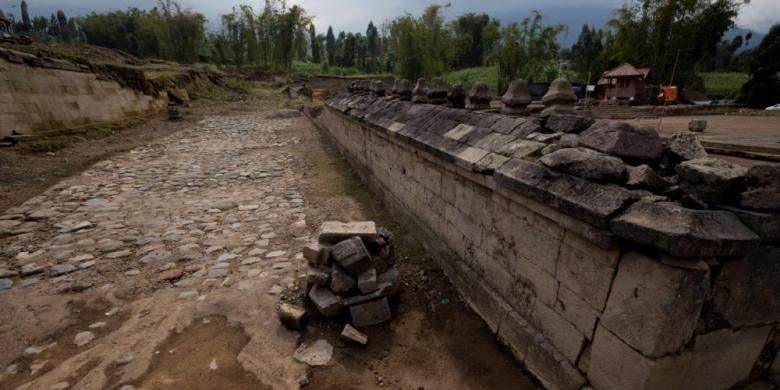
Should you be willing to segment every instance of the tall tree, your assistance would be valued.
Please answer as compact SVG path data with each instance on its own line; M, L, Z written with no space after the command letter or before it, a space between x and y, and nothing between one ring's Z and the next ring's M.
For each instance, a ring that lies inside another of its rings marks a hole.
M309 36L311 47L312 58L312 62L318 64L321 62L321 53L320 55L321 47L321 42L316 33L315 27L313 23L309 27Z
M327 52L328 64L332 66L336 64L335 60L336 50L336 40L331 26L329 26L326 37L326 48Z
M741 100L745 101L753 107L762 108L775 104L780 103L780 79L778 75L780 72L780 38L780 24L776 24L770 30L760 43L753 51L749 59L750 79L742 88Z
M485 14L468 13L460 16L450 23L450 27L453 32L455 51L453 59L453 64L456 68L475 67L484 65L484 56L492 47L498 37L497 31L499 26L499 22Z
M29 15L28 6L27 2L24 0L22 0L20 5L22 22L24 30L24 32L30 32L32 31L32 27L31 20Z
M364 61L365 63L363 66L369 71L374 71L376 67L377 59L379 56L379 43L379 34L377 29L374 25L372 21L370 21L367 27L365 41L366 39L366 52Z

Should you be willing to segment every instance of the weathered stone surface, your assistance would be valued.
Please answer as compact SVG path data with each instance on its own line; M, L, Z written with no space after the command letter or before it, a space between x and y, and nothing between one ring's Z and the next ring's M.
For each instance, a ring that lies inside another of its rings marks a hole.
M513 159L502 166L494 175L498 183L519 192L574 218L578 218L595 226L604 228L608 226L609 220L614 213L623 208L633 200L635 196L622 188L598 184L579 178L567 175L557 174L540 165L521 160Z
M330 283L329 285L331 290L336 293L345 293L350 291L355 285L355 279L351 276L345 272L338 265L334 264L331 266Z
M330 251L330 247L326 245L321 244L318 242L310 242L303 247L302 252L304 257L310 264L315 266L320 265L327 265L329 262Z
M351 275L356 276L367 270L371 267L371 261L370 256L363 242L360 237L353 237L342 241L335 245L331 249L331 255L334 261L338 263L341 267Z
M752 368L758 359L759 355L767 340L771 327L765 326L756 328L747 328L738 330L722 329L709 333L697 336L692 348L693 360L687 375L687 380L682 388L691 389L728 389L749 377Z
M411 99L412 103L427 103L427 90L428 86L427 80L423 78L419 78L413 90L412 91L412 95Z
M386 88L382 80L372 80L370 86L370 91L372 96L377 97L383 97L385 96Z
M326 221L321 226L318 240L322 243L335 243L352 237L357 236L366 240L375 240L377 233L377 229L376 225L373 221L355 222L350 222L346 223L335 221Z
M501 112L507 115L526 115L530 112L526 108L532 101L528 89L527 82L524 80L513 80L502 97L501 100L504 105Z
M466 91L461 83L455 83L451 88L449 94L447 98L448 103L448 107L461 109L465 107Z
M281 322L286 328L297 330L302 330L306 327L307 315L306 309L300 306L287 303L282 303L279 308L278 313Z
M641 165L639 166L633 167L629 170L628 177L627 186L633 188L643 188L653 190L658 190L669 187L673 184L656 173L656 171L647 165Z
M724 265L715 283L712 296L712 311L719 314L733 327L738 327L767 324L780 320L780 261L780 248L774 247L762 247L751 253L743 259L729 262Z
M717 205L718 208L732 213L738 217L746 226L761 237L762 244L769 245L780 245L780 215L776 213L769 213L746 210L734 207L721 205Z
M352 320L352 324L357 327L370 326L391 320L392 316L387 298L382 298L377 300L355 305L349 307Z
M51 267L48 273L49 277L55 277L70 273L75 271L79 268L71 264L59 264Z
M401 79L398 88L398 93L401 101L410 101L412 96L413 90L411 83L408 79Z
M326 285L330 278L330 272L328 268L324 267L317 267L309 266L307 270L306 277L306 285L310 287L315 285L320 286Z
M354 295L347 298L343 299L343 305L348 307L366 302L371 301L384 297L392 295L393 291L393 284L386 282L384 282L379 284L375 290L367 294L361 295Z
M705 298L709 290L709 268L704 262L697 261L689 269L670 266L636 252L631 252L623 256L608 299L605 311L601 318L601 324L632 347L648 357L660 357L678 350L689 341L696 327Z
M84 331L77 333L74 338L74 343L77 347L81 347L89 343L93 340L94 340L95 336L92 332L87 331Z
M427 99L429 104L434 104L438 105L445 104L447 101L448 88L445 82L440 78L437 77L432 79L426 92Z
M565 133L580 133L590 127L594 123L594 119L579 115L550 114L545 123L545 127L551 131Z
M549 341L570 363L575 363L584 345L585 337L580 331L553 309L541 302L537 301L534 305L530 321Z
M399 275L398 271L396 267L389 267L385 272L378 275L377 278L377 285L389 285L388 295L393 295L397 294L400 290L400 284Z
M680 179L680 187L684 192L689 193L701 200L707 202L717 202L729 196L747 173L747 168L718 159L710 158L704 158L686 161L677 166L676 169Z
M509 143L496 150L496 153L509 157L521 158L534 155L546 146L544 143L525 140L517 140Z
M341 339L359 344L365 346L368 342L368 336L362 333L349 324L345 324L345 326L342 331L340 335Z
M309 298L321 314L326 317L333 317L339 314L343 307L341 298L331 292L331 291L324 287L314 286L309 292Z
M696 119L691 119L688 124L688 127L689 131L694 132L704 132L707 126L707 122L706 120Z
M660 157L663 150L661 140L656 130L651 128L638 128L624 122L602 121L594 124L579 136L579 144L599 151L621 157L642 160L654 160Z
M333 348L327 341L319 339L311 345L301 344L297 350L293 354L293 358L298 361L306 364L310 366L324 366L328 364L332 358Z
M695 135L688 133L679 133L670 137L667 141L669 153L674 157L680 160L690 160L704 158L708 156L708 154L705 149L698 140Z
M528 368L540 381L545 388L556 389L576 390L582 388L586 381L577 368L564 357L540 334L533 334L533 342L529 343L525 364Z
M559 78L554 80L553 80L547 92L542 98L542 103L546 108L541 112L541 116L546 117L553 114L572 115L576 115L573 105L578 100L574 93L570 82L565 79Z
M377 272L375 268L371 268L366 271L360 274L357 281L358 288L362 294L367 294L372 292L377 289Z
M688 374L692 356L688 351L658 359L647 358L631 348L599 324L592 344L588 371L587 375L593 387L600 390L622 390L626 389L639 390L672 389L681 389Z
M468 94L468 102L465 107L470 110L482 110L490 108L490 102L492 99L489 88L486 83L479 81L472 86L472 88Z
M540 162L552 169L584 178L589 180L621 183L625 181L626 175L626 168L624 162L618 158L588 149L582 148L565 148L546 155L541 158Z
M762 211L780 211L780 165L755 165L749 169L746 176L747 184L746 189L739 195L739 205L745 208Z
M659 248L674 256L687 257L730 256L744 254L753 250L760 240L758 236L742 224L736 216L727 212L686 209L678 204L669 202L640 202L632 206L611 222L611 230L618 236L641 244Z

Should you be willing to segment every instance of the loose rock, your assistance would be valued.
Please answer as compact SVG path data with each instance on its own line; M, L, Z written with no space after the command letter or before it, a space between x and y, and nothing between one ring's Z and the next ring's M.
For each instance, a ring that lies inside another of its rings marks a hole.
M349 324L346 324L342 331L340 335L341 339L359 344L365 346L368 342L368 336L362 333Z
M306 327L307 315L306 309L300 306L287 303L282 303L279 309L278 314L281 322L286 328L297 330L302 330Z

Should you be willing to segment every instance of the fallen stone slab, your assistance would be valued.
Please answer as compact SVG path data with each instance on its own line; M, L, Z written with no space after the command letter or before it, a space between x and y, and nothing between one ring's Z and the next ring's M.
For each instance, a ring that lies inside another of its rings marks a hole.
M680 188L683 192L690 193L702 201L715 203L727 198L735 190L737 186L748 172L747 168L720 159L708 158L685 161L675 168L680 178Z
M368 342L368 336L359 331L349 324L345 324L345 326L342 331L340 335L341 339L359 344L365 346Z
M326 317L333 317L339 314L343 307L342 299L325 287L317 286L313 286L309 292L309 298L321 314Z
M393 292L395 292L392 284L386 282L378 285L376 289L370 293L361 295L354 295L342 300L344 306L348 307L374 300L384 297L392 295Z
M627 174L626 167L622 160L616 157L610 156L590 149L582 148L566 148L555 151L540 158L541 163L552 169L587 179L596 181L621 183L624 182Z
M344 240L335 245L331 249L331 258L352 276L356 276L367 270L371 267L371 258L362 240L359 236L355 236Z
M606 153L621 157L642 160L655 160L659 158L664 150L660 137L655 129L643 127L635 127L625 122L601 121L594 124L579 136L579 144Z
M541 165L517 159L512 159L497 170L494 176L498 184L519 192L549 206L557 209L573 218L578 218L588 223L601 228L607 228L612 215L634 201L638 197L627 190L617 186L600 184L569 175L556 173Z
M296 350L293 355L293 358L297 361L304 363L310 366L323 366L328 364L332 358L333 348L326 340L316 340L312 345L301 344Z
M545 127L550 130L555 132L570 133L580 133L590 127L594 122L593 118L577 115L573 115L551 114L545 123Z
M302 330L306 327L307 315L306 309L300 306L288 303L282 303L278 310L278 315L281 322L286 328L297 330Z
M610 223L611 230L618 236L641 244L659 248L674 256L685 257L729 256L745 254L753 250L760 241L759 237L749 229L733 214L723 211L714 211L687 209L676 203L668 202L640 202L633 205Z
M739 194L739 206L746 208L761 211L780 211L780 166L776 165L757 165L750 168L746 175L747 187Z
M320 229L318 240L322 243L334 243L356 236L369 241L375 239L377 234L377 230L375 222L371 221L355 222L350 222L346 223L335 221L329 221L323 223Z
M749 228L761 237L762 244L767 245L780 245L780 216L779 214L746 210L730 206L722 205L716 205L717 208L734 214Z
M379 324L390 320L392 316L387 298L386 297L380 299L356 305L349 307L353 325L359 327L369 326Z

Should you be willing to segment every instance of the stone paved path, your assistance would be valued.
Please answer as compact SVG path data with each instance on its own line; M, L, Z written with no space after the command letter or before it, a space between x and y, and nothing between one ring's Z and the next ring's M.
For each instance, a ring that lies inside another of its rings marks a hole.
M308 237L304 201L297 186L298 177L289 164L298 139L284 133L291 120L266 120L257 115L209 118L164 140L96 164L82 174L61 182L33 199L0 215L0 290L0 300L23 297L29 294L49 294L96 291L109 296L132 293L134 297L152 297L159 302L174 300L193 305L192 315L173 318L171 324L187 323L182 318L211 313L233 316L250 328L247 333L271 325L254 322L239 312L244 309L238 303L229 310L213 309L218 300L241 301L250 296L257 297L252 310L263 311L262 321L267 322L273 312L274 295L291 283L303 263L299 248ZM156 312L157 303L124 303L130 318L139 310ZM39 378L30 388L59 383L56 369ZM98 388L105 379L96 374L97 381L77 388ZM263 344L262 335L255 335L253 341Z

